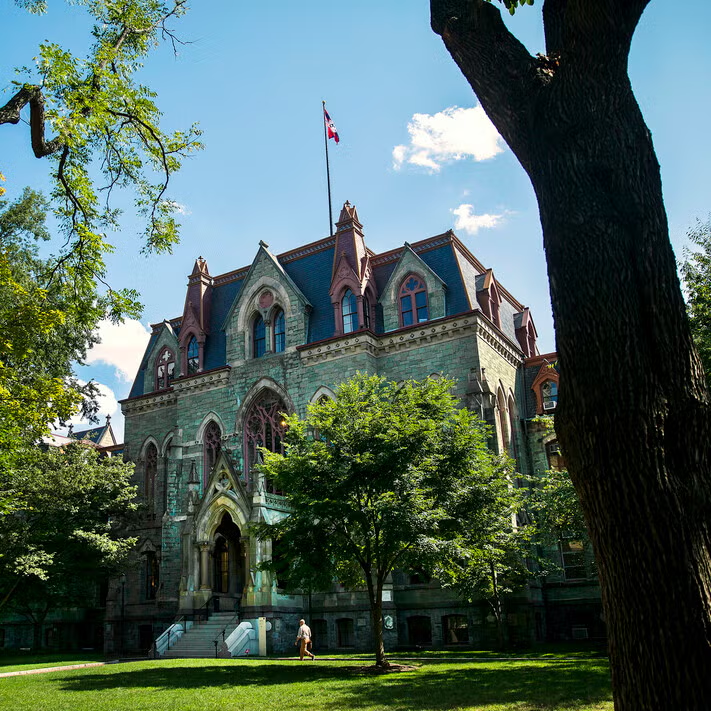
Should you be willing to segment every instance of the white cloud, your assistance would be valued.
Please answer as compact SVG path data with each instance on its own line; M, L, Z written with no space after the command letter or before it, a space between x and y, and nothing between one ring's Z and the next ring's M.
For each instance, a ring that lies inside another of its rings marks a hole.
M189 215L193 213L187 208L187 206L176 201L166 200L165 205L171 208L173 212L183 215Z
M75 415L69 421L73 426L74 431L78 431L103 426L107 415L111 416L111 425L118 442L122 442L124 431L124 420L117 397L112 389L105 384L94 381L98 391L96 400L98 407L96 414L97 422L91 422L82 418L80 414ZM62 434L66 434L67 427L59 429ZM77 380L81 385L86 383L81 380Z
M472 108L449 107L433 115L416 113L408 124L410 145L397 145L393 150L393 167L398 170L405 163L427 168L433 172L438 172L443 163L461 160L470 157L477 162L490 159L504 151L505 144L480 105Z
M474 209L472 204L461 204L458 208L452 209L452 213L458 217L455 223L455 229L467 231L470 234L475 235L480 229L497 227L504 220L504 214L488 214L478 215L474 214Z
M99 326L99 336L101 341L89 350L87 360L88 365L104 363L114 367L118 379L124 382L131 382L136 374L146 347L150 337L150 331L137 320L127 319L123 323L115 324L107 320L102 321Z

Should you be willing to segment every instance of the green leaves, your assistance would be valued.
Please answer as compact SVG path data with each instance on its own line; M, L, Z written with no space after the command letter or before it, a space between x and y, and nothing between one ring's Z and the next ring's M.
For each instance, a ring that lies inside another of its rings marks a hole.
M16 468L13 479L17 494L15 513L0 516L0 536L3 546L0 562L0 598L14 590L12 603L17 609L28 605L53 606L86 603L86 595L102 577L116 572L123 566L136 539L125 537L117 525L136 510L135 489L129 483L134 467L118 458L101 459L95 449L74 443L64 449L50 448L44 452L36 448Z
M522 6L526 5L533 6L535 0L499 0L507 9L511 15L514 15L518 6ZM493 0L487 0L487 2L491 2Z
M5 107L0 107L0 123L18 124L22 108L29 103L32 144L38 158L49 154L54 182L52 199L56 215L67 237L66 248L59 254L57 264L73 266L66 277L102 282L105 275L104 257L110 250L102 232L117 228L120 212L112 206L114 190L127 188L135 197L136 211L146 219L143 240L145 251L169 252L179 239L174 206L167 193L171 176L180 168L183 158L202 148L196 126L166 134L161 128L155 92L137 82L134 76L147 55L161 40L178 41L166 22L185 13L186 0L165 3L154 0L77 0L74 4L83 8L94 21L94 44L84 57L76 56L56 43L46 42L40 46L35 71L22 70L24 81ZM112 299L117 292L107 291L107 301L112 314L120 314L125 301ZM44 12L46 3L16 0L32 12ZM54 137L45 140L45 132Z
M707 381L711 384L711 217L705 222L697 221L695 226L687 232L688 239L701 250L694 251L684 249L684 260L679 266L687 293L687 309L694 342L702 362Z

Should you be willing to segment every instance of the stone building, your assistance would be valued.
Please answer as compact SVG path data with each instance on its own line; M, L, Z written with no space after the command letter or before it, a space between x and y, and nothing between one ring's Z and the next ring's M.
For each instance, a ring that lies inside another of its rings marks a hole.
M495 446L516 456L522 474L545 468L558 450L530 419L538 412L549 412L556 406L558 374L537 351L535 326L530 312L473 256L452 231L377 254L367 248L357 210L346 202L332 236L275 256L262 241L251 265L213 277L202 257L194 263L181 316L156 324L129 397L123 401L126 456L136 463L136 479L147 508L138 535L137 566L110 594L106 625L107 649L148 648L158 634L180 616L203 608L239 611L240 620L265 618L271 623L267 641L270 652L291 650L298 617L307 616L320 646L334 649L365 648L371 639L367 599L363 593L338 588L322 594L289 595L256 566L272 554L270 542L257 542L250 534L250 522L275 520L286 513L283 497L271 490L255 469L260 445L279 452L282 446L281 412L305 414L307 403L332 395L338 383L359 371L378 373L393 381L445 373L456 380L456 395L493 426ZM488 644L496 633L484 605L466 605L426 577L396 573L384 594L386 645ZM510 607L509 624L514 638L525 642L546 636L546 593L538 586L525 591ZM583 569L586 596L594 598L596 589ZM573 636L572 624L562 620L562 636Z

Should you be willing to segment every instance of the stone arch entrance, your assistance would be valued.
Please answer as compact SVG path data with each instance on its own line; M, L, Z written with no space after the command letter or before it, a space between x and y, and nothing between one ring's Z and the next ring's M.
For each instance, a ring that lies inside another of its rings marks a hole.
M222 598L230 598L235 600L235 606L239 604L245 584L245 547L242 540L242 533L239 527L233 520L228 511L224 511L219 523L212 536L211 574L212 594ZM226 610L230 605L222 605Z
M225 511L213 535L212 558L212 588L213 594L237 599L241 598L245 583L245 561L240 529L234 522L229 513Z

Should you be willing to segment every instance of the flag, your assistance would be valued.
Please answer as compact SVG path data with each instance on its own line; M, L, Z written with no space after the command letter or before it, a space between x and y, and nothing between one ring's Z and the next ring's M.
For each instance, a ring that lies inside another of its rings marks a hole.
M334 138L336 143L339 143L339 136L335 126L329 115L327 111L324 106L324 117L325 123L327 130L327 135L329 139Z

